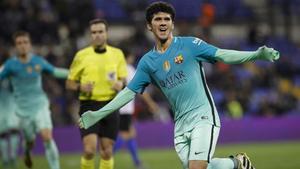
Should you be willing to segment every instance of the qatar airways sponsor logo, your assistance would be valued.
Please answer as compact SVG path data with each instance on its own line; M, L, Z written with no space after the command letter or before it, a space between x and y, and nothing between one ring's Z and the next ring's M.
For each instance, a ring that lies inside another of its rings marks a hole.
M171 89L182 84L187 82L187 77L185 73L182 70L177 72L172 74L173 75L168 76L163 80L159 81L161 87L162 86L164 88Z

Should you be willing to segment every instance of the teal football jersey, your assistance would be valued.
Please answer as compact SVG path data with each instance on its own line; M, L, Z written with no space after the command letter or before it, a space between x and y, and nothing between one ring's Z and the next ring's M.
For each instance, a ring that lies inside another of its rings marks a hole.
M143 56L138 65L136 73L132 81L128 84L128 88L138 93L142 93L147 85L151 83L157 86L161 90L168 100L174 113L175 127L175 134L177 135L190 130L196 126L201 124L208 123L216 126L220 126L220 122L216 108L213 99L206 82L202 62L208 62L215 63L215 55L217 48L209 44L198 38L192 37L174 37L168 49L163 53L159 53L154 49L153 49Z
M9 82L9 80L2 80L4 81L0 81L0 109L1 119L3 118L4 120L9 117L10 114L15 113L15 104L12 92L12 88Z
M42 84L41 73L46 72L53 74L55 68L50 64L43 58L36 55L31 55L31 57L27 63L22 63L16 56L6 61L2 68L0 70L0 80L9 77L11 80L13 88L13 92L16 104L16 112L18 115L26 117L31 116L35 116L35 114L44 109L44 107L49 105L48 99L42 88Z

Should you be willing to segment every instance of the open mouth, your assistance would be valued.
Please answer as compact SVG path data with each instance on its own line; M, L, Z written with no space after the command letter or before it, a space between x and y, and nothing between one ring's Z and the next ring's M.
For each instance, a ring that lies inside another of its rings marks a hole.
M167 30L167 28L165 27L160 27L159 30L160 32L165 33Z

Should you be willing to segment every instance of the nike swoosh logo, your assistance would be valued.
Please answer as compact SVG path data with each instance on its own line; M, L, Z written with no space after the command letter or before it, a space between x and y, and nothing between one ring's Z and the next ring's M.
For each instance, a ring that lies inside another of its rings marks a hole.
M204 152L195 152L195 156L196 155L203 153Z

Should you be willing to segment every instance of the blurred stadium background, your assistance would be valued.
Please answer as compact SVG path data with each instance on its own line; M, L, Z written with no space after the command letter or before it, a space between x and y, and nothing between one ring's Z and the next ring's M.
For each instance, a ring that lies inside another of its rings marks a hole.
M300 152L300 35L300 0L173 0L169 0L177 10L175 35L197 36L221 48L241 50L254 50L264 44L280 51L282 57L275 63L259 62L228 66L220 63L214 65L206 64L206 76L222 120L223 125L216 152L216 156L225 156L242 151L248 152L257 168L272 169L280 168L291 169L300 168L299 156ZM111 44L129 50L135 54L137 62L148 49L152 48L153 40L150 33L146 31L144 16L144 9L152 0L46 0L0 0L0 57L2 61L14 53L11 36L16 30L23 29L31 33L35 51L43 56L51 63L57 66L68 68L76 51L89 44L88 33L88 21L96 17L103 17L109 21L109 40ZM165 111L160 117L154 117L146 110L143 101L137 98L135 116L135 120L138 133L138 143L141 148L141 156L145 164L151 169L180 169L181 165L173 148L173 124L167 104L157 89L150 87L150 92L154 98ZM47 74L44 78L44 87L51 101L52 116L54 120L54 135L61 153L63 169L79 168L79 157L81 150L81 144L79 134L74 124L77 118L78 102L76 96L65 89L63 80L55 80ZM133 168L130 158L124 151L116 155L116 169L126 169ZM47 168L47 163L43 156L38 155L44 152L39 139L35 148L35 168Z

